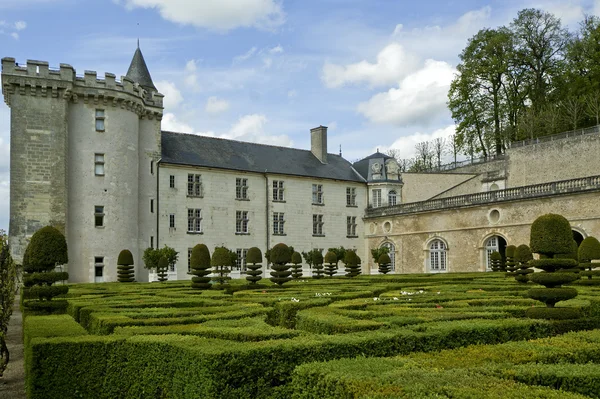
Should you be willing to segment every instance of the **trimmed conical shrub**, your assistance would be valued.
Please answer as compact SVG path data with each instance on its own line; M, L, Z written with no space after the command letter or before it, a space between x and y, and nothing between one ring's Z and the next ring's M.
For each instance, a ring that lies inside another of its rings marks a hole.
M291 280L290 274L291 276L290 266L288 265L291 260L291 255L289 248L286 244L280 243L272 248L270 256L271 262L273 263L272 268L273 269L270 273L271 276L270 281L277 285L281 286L285 283Z
M232 259L231 251L224 247L217 247L214 251L212 256L211 263L213 270L213 275L212 280L216 285L221 286L227 284L230 278L229 276Z
M168 280L167 275L169 263L167 257L163 256L159 259L157 269L158 281L163 282Z
M246 275L247 273L246 280L252 285L256 285L258 281L262 279L261 275L262 273L262 259L263 261L262 253L258 247L253 247L248 250L246 256L247 270Z
M388 254L387 253L383 253L378 259L378 265L379 265L378 269L379 273L384 274L386 274L390 272L391 268L391 260Z
M360 267L360 259L353 250L346 250L344 258L346 277L355 277L361 274Z
M528 275L534 272L534 270L530 268L530 261L534 259L531 251L528 245L522 244L517 247L515 251L515 263L518 268L515 272L515 280L520 283L527 283L529 280Z
M303 275L302 270L302 257L300 253L295 251L292 255L291 259L292 267L292 278L296 279L300 279Z
M527 293L530 298L546 303L546 308L533 307L527 310L527 315L532 318L558 319L579 317L581 313L574 309L564 308L555 308L555 303L577 297L577 290L573 288L565 288L561 285L575 281L578 277L575 273L558 271L562 269L574 269L577 265L576 260L565 258L555 258L555 255L572 253L573 236L569 222L563 216L555 214L547 214L536 219L532 225L530 240L531 251L544 256L544 258L530 261L530 266L544 270L543 272L530 274L529 279L533 282L544 286L546 288L532 288Z
M508 245L505 249L506 262L506 266L507 276L514 276L515 273L518 268L518 266L515 260L515 254L517 247L514 245Z
M579 266L584 271L580 272L580 277L588 277L580 282L580 284L589 285L600 285L600 278L592 278L600 276L600 270L592 270L600 265L599 263L592 263L593 260L600 260L600 243L595 237L587 237L582 242L578 249L578 254Z
M313 273L312 277L316 279L319 279L323 277L323 256L320 252L316 251L313 256Z
M495 251L490 254L490 259L491 267L492 271L496 272L501 270L502 261L502 257L500 253L496 251Z
M118 256L117 265L117 274L119 282L134 282L134 262L132 253L126 249L120 252Z
M66 264L68 260L68 252L66 240L63 234L53 227L47 226L34 233L26 250L26 259L24 259L24 287L24 298L29 300L24 302L24 306L30 309L48 312L65 310L67 306L67 300L51 301L54 297L67 294L69 287L65 285L52 286L55 282L68 280L68 273L54 271L57 266Z
M329 277L333 277L335 274L337 270L337 254L332 251L328 251L325 256L324 260L325 266L325 274L329 276Z
M197 244L192 250L190 261L191 272L193 276L191 285L193 289L205 290L211 288L210 279L209 275L211 266L211 258L210 253L206 245L202 244Z

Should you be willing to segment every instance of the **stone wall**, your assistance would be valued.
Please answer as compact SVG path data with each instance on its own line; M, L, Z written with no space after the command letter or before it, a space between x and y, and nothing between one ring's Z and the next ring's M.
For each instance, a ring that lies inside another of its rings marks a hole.
M464 173L402 173L402 179L404 183L402 190L402 203L423 201L434 197L458 185L475 177L475 174Z

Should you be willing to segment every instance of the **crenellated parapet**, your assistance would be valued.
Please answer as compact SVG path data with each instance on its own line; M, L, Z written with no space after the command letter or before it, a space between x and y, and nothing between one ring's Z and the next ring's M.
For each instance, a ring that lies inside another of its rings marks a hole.
M5 57L2 61L2 91L6 103L10 106L12 95L22 95L61 98L76 103L80 101L86 104L91 103L96 105L100 104L129 110L141 117L151 119L155 118L162 119L163 95L153 90L147 90L127 77L122 75L120 82L113 73L105 73L104 79L99 79L95 71L85 71L83 77L77 76L74 68L67 64L60 64L58 69L50 68L47 61L28 60L26 66L21 66L15 62L15 58Z

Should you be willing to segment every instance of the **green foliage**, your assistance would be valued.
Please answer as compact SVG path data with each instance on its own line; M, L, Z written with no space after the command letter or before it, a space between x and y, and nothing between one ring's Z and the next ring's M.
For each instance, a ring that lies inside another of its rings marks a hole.
M549 288L559 287L563 284L567 284L574 281L578 279L578 277L575 273L555 272L542 272L540 273L534 273L529 275L529 280L537 284L543 285Z
M522 244L517 247L515 251L515 260L519 265L519 267L527 266L528 263L532 260L533 260L533 256L531 251L528 245L524 244Z
M286 244L281 243L277 244L271 249L270 260L273 264L286 264L290 262L292 253L291 254L289 248Z
M142 257L145 269L157 269L159 265L159 261L163 256L167 258L168 265L172 266L176 264L178 259L178 252L174 248L168 247L166 244L163 248L159 249L147 248L144 252Z
M134 263L133 256L132 254L129 250L125 249L119 253L117 263L119 265L133 265Z
M491 267L492 271L500 271L502 267L502 257L500 253L496 251L493 251L490 255L490 259Z
M533 307L526 310L526 317L537 319L564 320L578 319L584 316L580 308L568 308L546 307Z
M120 252L118 257L117 264L119 265L117 268L118 282L134 282L134 275L133 266L134 262L132 253L128 250L125 249Z
M66 240L63 234L55 228L50 226L46 226L34 233L30 240L27 260L28 268L27 272L37 272L52 271L57 265L63 265L68 263L68 253Z
M167 281L167 275L169 264L167 257L163 255L159 260L158 263L157 268L158 280L161 282Z
M246 257L247 265L247 272L246 280L251 284L255 284L263 278L261 277L262 271L262 254L259 248L253 247L248 250Z
M349 277L355 277L361 274L360 266L360 259L354 250L346 250L344 259L346 276Z
M262 253L259 248L255 247L253 247L248 249L246 256L246 262L255 264L262 263Z
M508 271L509 275L514 275L514 273L518 268L518 263L515 258L517 249L518 248L514 245L508 245L505 249L505 255L506 259L505 264L506 271Z
M297 279L303 278L302 277L303 273L302 272L302 255L298 252L294 252L292 255L291 259L292 267L292 278Z
M544 303L549 307L553 307L557 302L571 299L577 297L577 290L573 288L533 288L527 291L527 297L540 301Z
M281 286L285 283L291 280L291 275L290 266L287 264L291 261L292 253L294 252L290 253L290 249L286 244L280 243L274 246L271 251L271 261L273 262L270 281L279 286Z
M309 265L309 268L312 268L316 263L315 262L318 258L319 255L321 260L320 263L322 264L323 257L321 251L317 249L313 249L309 251L301 253L303 257L305 262Z
M16 265L11 256L8 240L8 236L2 231L0 231L0 377L2 376L10 359L10 355L5 339L8 329L8 324L12 314L13 305L15 297L17 270Z
M329 277L333 277L334 276L337 270L337 261L338 261L336 253L332 251L328 251L325 256L324 258L325 268L325 274L329 276Z
M530 247L532 252L541 254L552 258L556 254L564 254L572 252L572 247L573 237L571 228L567 219L560 215L556 214L547 214L539 217L534 221L531 228L530 243Z
M389 252L389 248L384 246L382 246L378 248L372 248L371 250L371 254L373 259L375 263L379 263L379 258L384 254L388 254Z
M554 258L563 259L571 259L577 261L578 261L578 246L575 240L572 240L571 244L571 248L570 252L562 254L556 254L555 253Z
M346 252L346 249L342 246L338 247L340 248L330 248L329 247L328 252L332 252L335 254L336 260L336 267L338 262L343 260ZM328 262L326 261L326 263L330 263Z
M594 260L600 260L600 242L595 237L591 237L591 236L584 239L580 245L578 249L578 258L579 262L584 263L588 263Z
M223 247L216 247L213 253L211 261L211 265L213 266L213 276L212 280L215 284L222 285L227 284L230 279L229 275L231 268L235 263L237 258L237 254L227 248Z
M388 252L384 253L378 258L377 262L379 266L378 271L382 274L386 274L390 272L391 270L391 259L388 254Z

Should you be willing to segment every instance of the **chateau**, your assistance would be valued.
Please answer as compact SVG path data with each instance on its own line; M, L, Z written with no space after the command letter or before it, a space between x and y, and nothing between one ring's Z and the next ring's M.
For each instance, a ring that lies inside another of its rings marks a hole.
M352 164L339 155L327 153L327 127L320 126L310 130L311 150L302 150L162 131L163 97L156 89L139 47L127 72L119 81L109 72L100 80L96 72L86 71L81 78L68 63L52 70L46 62L28 60L25 66L18 65L13 58L2 58L2 93L11 110L10 242L15 259L20 260L31 234L48 224L65 232L69 248L69 274L72 282L117 281L116 257L123 248L134 253L137 280L146 281L153 278L143 267L142 255L145 248L169 246L179 251L179 260L168 278L189 279L189 256L192 246L204 242L210 250L223 245L237 252L239 269L244 271L246 249L257 245L263 252L280 241L293 246L298 252L342 246L356 250L363 262L363 273L376 272L369 250L383 246L389 247L395 273L427 273L489 270L489 254L496 249L502 253L506 245L528 243L532 220L545 213L560 213L571 222L575 240L600 235L600 134L597 129L548 138L534 143L514 143L504 155L488 162L474 163L437 173L403 173L394 159L378 152Z

